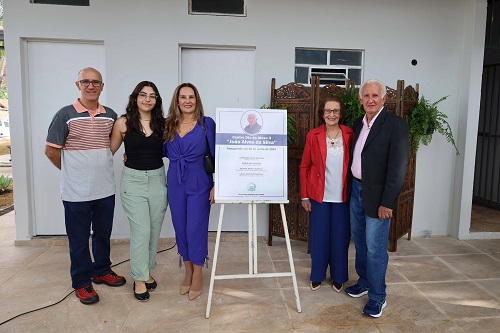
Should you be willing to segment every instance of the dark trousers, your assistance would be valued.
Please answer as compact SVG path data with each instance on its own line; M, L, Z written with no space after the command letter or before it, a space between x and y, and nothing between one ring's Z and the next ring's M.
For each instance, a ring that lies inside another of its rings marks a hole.
M111 270L110 251L110 238L112 229L115 201L115 194L105 198L82 202L75 202L63 201L65 212L65 219L66 231L68 238L71 263L70 271L72 280L72 288L77 289L90 285L92 276L96 275L100 276L108 274ZM89 249L89 239L92 229L92 251L94 262L93 264Z
M311 206L309 231L311 262L311 271L310 280L314 282L322 282L326 277L326 272L328 265L330 268L330 278L337 283L345 283L348 279L348 251L350 239L349 216L349 209L347 203L332 203L326 202L320 203L311 199Z

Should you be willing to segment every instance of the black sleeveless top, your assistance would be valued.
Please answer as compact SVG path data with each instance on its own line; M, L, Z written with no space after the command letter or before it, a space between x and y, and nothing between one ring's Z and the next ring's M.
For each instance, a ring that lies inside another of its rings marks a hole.
M142 135L126 133L124 139L125 151L127 158L125 165L126 167L137 170L153 170L161 168L163 165L162 155L163 139L152 135L147 137Z

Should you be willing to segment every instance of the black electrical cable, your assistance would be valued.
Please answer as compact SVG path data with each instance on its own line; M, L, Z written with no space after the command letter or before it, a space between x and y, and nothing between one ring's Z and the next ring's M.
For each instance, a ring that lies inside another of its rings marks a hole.
M14 319L30 313L34 312L51 307L60 303L73 293L74 293L74 290L65 295L62 299L53 304L32 310L19 314L9 319L2 322L0 322L0 326ZM174 245L169 248L158 251L157 250L157 254L170 250L176 246L175 242ZM124 263L130 261L130 259L127 259L113 265L110 267L114 267Z

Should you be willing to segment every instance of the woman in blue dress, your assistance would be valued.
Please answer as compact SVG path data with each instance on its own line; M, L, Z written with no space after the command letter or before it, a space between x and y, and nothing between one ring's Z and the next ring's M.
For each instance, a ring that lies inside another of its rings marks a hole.
M193 300L201 295L203 282L202 267L208 261L208 228L210 208L214 201L213 175L205 173L204 164L204 157L206 149L207 136L212 157L215 153L215 123L212 118L204 116L203 106L197 89L193 84L183 83L175 89L169 109L165 124L165 142L163 148L163 152L170 162L167 173L168 195L180 261L184 261L185 271L185 276L180 289L181 295L189 293L189 299Z

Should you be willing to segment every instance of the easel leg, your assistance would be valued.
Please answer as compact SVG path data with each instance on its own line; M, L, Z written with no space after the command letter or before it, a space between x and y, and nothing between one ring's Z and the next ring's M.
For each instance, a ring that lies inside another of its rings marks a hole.
M296 302L297 310L300 314L301 310L301 306L299 297L298 290L297 282L295 272L293 258L291 248L289 235L288 231L288 227L286 219L285 209L284 208L284 204L280 204L281 215L283 224L288 255L292 277L292 279L294 290Z
M257 204L253 203L252 206L252 231L253 237L252 241L253 253L253 273L256 274L258 273L257 258Z
M253 203L248 204L248 235L249 257L249 274L257 274L257 223L256 210L257 204Z
M221 204L219 220L216 238L216 242L213 261L212 266L212 270L211 274L209 291L207 304L206 315L205 317L208 319L210 315L211 302L212 298L214 282L217 262L219 246L220 244L220 239L224 209L224 204Z
M252 205L250 202L248 205L248 260L249 274L253 274L254 268L253 270L252 245L252 237L253 239L252 230Z

